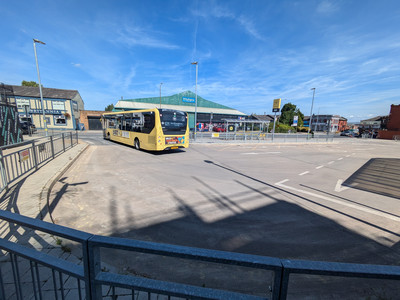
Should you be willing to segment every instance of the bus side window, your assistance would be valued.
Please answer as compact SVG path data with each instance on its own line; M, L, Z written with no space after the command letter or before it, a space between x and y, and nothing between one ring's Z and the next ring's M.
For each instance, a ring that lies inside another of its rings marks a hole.
M125 130L127 131L131 131L131 117L130 115L126 115L125 118Z
M144 125L142 131L144 133L150 133L153 129L155 125L155 118L154 113L150 112L146 113L143 113L144 119Z

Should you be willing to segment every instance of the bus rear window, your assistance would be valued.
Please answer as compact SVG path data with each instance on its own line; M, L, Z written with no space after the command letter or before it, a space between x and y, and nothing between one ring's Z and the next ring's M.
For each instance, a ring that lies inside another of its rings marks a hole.
M162 129L164 134L170 134L168 135L177 134L185 134L187 126L187 116L185 112L180 111L170 110L160 109L160 116Z

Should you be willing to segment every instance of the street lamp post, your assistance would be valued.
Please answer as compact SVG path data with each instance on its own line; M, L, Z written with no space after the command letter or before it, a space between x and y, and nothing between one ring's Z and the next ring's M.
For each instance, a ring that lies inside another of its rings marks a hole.
M195 123L194 132L194 140L196 140L197 126L197 88L198 70L198 62L193 62L190 64L195 65L196 65L196 77L195 94L195 110L194 125Z
M38 75L39 87L41 102L42 112L44 125L46 138L48 136L47 121L46 123L45 115L45 111L43 101L42 87L41 82L39 69L37 56L36 47L36 43L39 43L45 45L45 43L39 40L35 39L33 39L34 53L35 54L36 66Z
M163 83L161 81L160 86L160 109L161 107L161 87Z
M311 108L310 117L309 124L308 133L308 137L309 135L312 123L312 115L314 100L315 92L315 88L311 88L312 91L313 89L313 95Z

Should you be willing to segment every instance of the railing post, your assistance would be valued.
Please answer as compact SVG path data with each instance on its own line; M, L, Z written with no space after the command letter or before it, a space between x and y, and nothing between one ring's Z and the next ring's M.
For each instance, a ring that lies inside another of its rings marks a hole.
M50 138L50 142L51 148L52 156L53 160L55 157L54 148L53 137L51 134Z
M1 148L0 150L0 168L2 180L3 188L6 189L7 189L8 185L8 181L6 176L5 167L5 163L3 155L3 152Z
M78 144L78 131L76 131L75 135L76 133L76 144Z
M36 148L35 142L33 139L32 144L32 148L34 159L35 170L39 169L38 168L38 160Z
M283 276L282 275L283 271L283 267L274 271L274 277L272 289L272 299L275 300L279 300L280 298L282 280Z
M73 147L73 141L72 132L70 132L71 148Z
M289 278L290 272L285 269L283 265L283 270L281 271L280 290L279 296L279 300L286 300L287 296L289 282Z
M102 290L101 285L96 284L96 277L101 271L101 264L100 249L94 245L93 244L89 239L87 243L88 254L87 255L87 265L89 273L89 277L90 295L88 299L96 300L102 298Z
M65 148L65 142L64 133L62 133L62 136L63 148L64 153L66 151Z

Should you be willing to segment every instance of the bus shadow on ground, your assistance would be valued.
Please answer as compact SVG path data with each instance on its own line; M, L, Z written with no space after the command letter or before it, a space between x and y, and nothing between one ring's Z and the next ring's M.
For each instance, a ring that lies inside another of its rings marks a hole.
M372 158L346 180L342 185L361 190L394 198L400 199L400 159L392 158Z
M128 148L130 148L135 151L139 151L145 153L153 155L162 155L175 154L185 152L185 150L184 148L172 149L168 150L156 151L142 149L138 150L134 148L134 146L124 144L117 141L114 141L110 140L108 141L119 145L125 146Z

